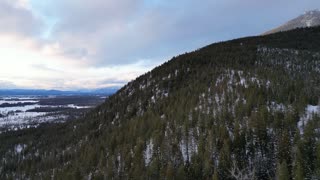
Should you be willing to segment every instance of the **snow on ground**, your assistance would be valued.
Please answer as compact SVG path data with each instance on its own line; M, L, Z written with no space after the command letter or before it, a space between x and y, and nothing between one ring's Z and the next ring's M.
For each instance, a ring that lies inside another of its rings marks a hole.
M230 69L232 70L227 70L217 78L215 85L218 86L220 83L227 82L228 88L228 90L232 91L233 90L232 86L238 86L240 85L246 88L248 88L249 84L256 84L260 87L265 85L268 88L271 82L269 80L261 79L255 76L250 74L251 73L245 74L243 71L239 70L234 70Z
M38 108L40 107L40 105L36 105L36 104L34 105L30 105L15 107L8 107L0 108L0 113L3 114L7 114L8 112L17 111L22 111L24 112L31 109Z
M28 146L24 144L17 144L14 149L14 150L16 154L20 154L22 151L24 149Z
M0 104L6 103L10 104L23 103L37 103L40 101L32 100L0 100Z
M278 104L278 103L272 101L268 107L269 111L271 110L274 111L279 111L283 112L287 110L289 108L287 107L283 104L282 103Z
M150 140L146 147L146 149L144 153L145 164L148 165L150 162L152 157L153 151L153 145L154 147L152 140Z
M194 137L193 135L192 137L192 131L189 132L190 134L188 142L184 139L182 139L182 140L179 144L180 150L182 154L184 161L185 163L188 159L188 161L192 161L191 160L192 155L198 152L198 145Z
M301 134L303 134L303 131L304 127L308 122L314 115L320 115L320 105L315 106L313 105L307 105L307 107L305 109L305 114L301 117L299 122L298 123L298 127L300 131Z
M69 105L66 106L68 107L78 109L86 108L90 108L93 106L78 106L73 104L69 104Z
M44 107L54 108L63 107L67 107L77 109L87 108L91 108L91 106L79 106L74 104L70 104L61 106L57 105L39 105L38 102L39 97L35 97L21 96L17 97L13 96L9 96L7 97L0 97L0 104L7 103L11 104L18 103L24 103L28 102L33 103L37 103L37 104L21 106L11 107L0 107L0 134L2 130L15 130L25 128L37 127L39 123L52 122L60 122L64 121L67 117L66 115L50 113L46 112L26 112L29 110Z

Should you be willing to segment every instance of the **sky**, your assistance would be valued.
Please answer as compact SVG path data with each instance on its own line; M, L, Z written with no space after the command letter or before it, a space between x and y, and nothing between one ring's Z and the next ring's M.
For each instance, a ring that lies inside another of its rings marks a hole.
M320 0L176 0L41 0L0 0L0 89L22 88L72 90L104 88L121 86L177 55L194 50L212 43L241 37L258 35L302 14L306 11L320 8Z

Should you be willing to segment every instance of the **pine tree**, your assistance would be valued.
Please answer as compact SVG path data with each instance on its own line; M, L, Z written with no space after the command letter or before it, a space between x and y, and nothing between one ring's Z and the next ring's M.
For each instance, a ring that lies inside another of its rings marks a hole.
M309 121L304 130L303 139L304 158L305 164L305 175L309 177L310 176L312 175L315 167L316 153L316 144L315 125L314 127L315 123L313 121Z
M184 165L182 165L184 164L180 165L177 171L176 179L179 180L183 180L187 179L187 178Z
M166 179L170 180L174 180L175 178L174 174L175 176L174 168L172 164L173 163L168 162L170 163L167 165L166 173L165 178L166 176Z
M290 179L289 174L287 163L284 161L285 162L280 163L282 164L278 163L277 172L277 180L288 180Z
M219 167L219 173L221 178L223 179L227 179L229 175L229 172L231 165L230 149L229 140L227 139L225 139L223 145L223 146L220 151L219 164L218 169Z
M316 159L315 168L315 172L316 176L320 177L320 143L318 142L316 150Z
M304 180L303 169L303 168L300 162L297 162L296 167L295 165L294 175L294 179L297 180Z
M300 138L299 140L300 136L297 136L296 139L296 145L295 150L296 148L294 163L295 166L294 167L293 175L295 179L299 180L303 180L304 178L304 162L303 155L301 151L303 148L302 140Z
M217 170L216 172L216 168L215 170L212 178L214 180L219 180L219 176Z

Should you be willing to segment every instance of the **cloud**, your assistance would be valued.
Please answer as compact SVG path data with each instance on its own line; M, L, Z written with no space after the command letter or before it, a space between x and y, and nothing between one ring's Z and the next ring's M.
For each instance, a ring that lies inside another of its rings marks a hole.
M63 71L48 67L47 65L43 64L32 64L31 67L37 70L45 71L46 72L51 71L52 72L56 72L60 73L63 72Z
M320 0L271 0L267 1L245 0L204 0L200 1L188 0L177 0L173 1L165 0L71 0L0 0L0 27L7 27L0 29L0 64L3 69L0 73L0 77L4 77L19 86L66 89L79 88L91 88L123 84L129 81L176 55L199 48L205 45L218 41L226 40L243 36L256 35L273 28L305 11L320 6Z
M75 58L87 63L91 66L106 66L124 64L130 64L142 59L159 59L192 50L213 42L235 38L240 36L255 35L259 34L281 22L283 22L299 14L304 10L315 6L316 5L320 6L319 2L315 0L309 0L308 3L297 0L284 0L278 1L274 0L266 1L244 0L204 0L200 2L189 0L178 0L174 1L164 0L160 1L156 0L120 0L116 1L108 0L94 0L90 1L84 0L48 0L41 3L37 2L32 4L39 10L38 14L42 14L49 19L59 19L50 33L52 38L63 47L61 53L68 57ZM159 63L165 61L162 59Z
M28 2L24 0L19 0L15 1L9 0L3 0L1 1L0 2L0 33L11 34L18 34L22 36L35 36L39 33L41 32L42 25L43 25L40 19L35 16L28 8Z
M0 89L13 89L18 87L13 83L9 81L1 80L0 81Z

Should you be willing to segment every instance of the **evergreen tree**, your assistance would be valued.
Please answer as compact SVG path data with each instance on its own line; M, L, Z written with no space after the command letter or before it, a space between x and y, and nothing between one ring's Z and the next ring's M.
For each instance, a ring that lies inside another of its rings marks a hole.
M219 180L219 176L217 171L215 169L212 179L215 180Z
M287 163L284 161L285 162L280 163L282 164L278 163L277 172L277 179L280 180L288 180L290 179L289 174Z
M223 146L220 151L219 162L219 167L218 165L219 172L219 176L221 179L225 179L229 178L229 172L231 165L230 149L229 140L227 139L225 139L223 145Z

